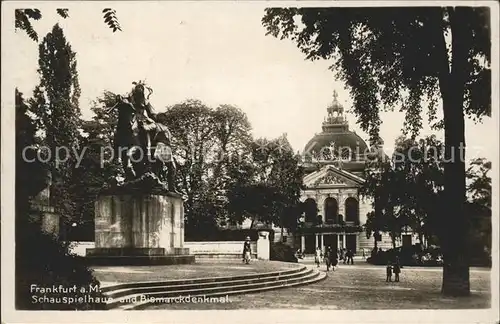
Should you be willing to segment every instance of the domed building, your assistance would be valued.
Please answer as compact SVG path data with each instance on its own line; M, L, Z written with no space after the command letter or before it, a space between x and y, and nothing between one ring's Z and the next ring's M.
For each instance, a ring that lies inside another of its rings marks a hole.
M370 200L360 198L359 191L364 182L363 173L370 151L368 146L362 138L353 131L349 130L349 125L344 114L344 108L338 101L336 92L334 92L333 101L327 108L327 115L322 124L322 132L314 135L312 139L306 144L302 156L303 166L306 172L304 179L305 190L301 193L301 199L304 207L298 230L294 235L293 243L294 247L308 254L314 253L315 249L319 247L323 250L329 245L334 250L341 248L351 249L360 256L363 248L367 257L374 245L374 238L368 239L362 227L366 222L366 214L373 209ZM390 238L378 239L378 246L385 248L390 246Z

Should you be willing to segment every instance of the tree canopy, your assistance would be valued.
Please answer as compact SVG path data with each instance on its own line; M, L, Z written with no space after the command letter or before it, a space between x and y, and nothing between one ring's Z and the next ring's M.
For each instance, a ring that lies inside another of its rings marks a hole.
M467 216L465 212L466 187L464 154L465 150L465 115L479 120L491 112L491 66L490 11L488 7L343 7L339 8L267 8L262 22L270 35L283 39L288 38L295 42L300 50L311 60L324 59L333 60L331 68L349 89L354 105L353 110L362 129L369 133L371 145L378 142L381 123L380 111L398 109L406 114L403 132L416 137L423 126L423 110L427 110L428 120L432 127L444 130L445 144L444 157L455 157L444 164L444 188L442 205L446 207L446 212L441 212L438 224L444 259L442 293L448 295L470 295L470 287L467 248ZM442 103L443 118L439 121L437 113L438 103ZM453 223L453 231L445 229Z
M348 87L354 104L354 111L362 128L368 131L373 140L377 138L381 122L379 112L383 110L402 109L406 114L405 128L417 136L422 126L422 112L426 101L429 121L436 127L444 126L443 122L436 119L437 105L446 84L457 81L464 86L464 110L469 116L478 118L491 113L491 72L489 64L491 58L490 23L489 7L361 7L353 8L268 8L262 20L268 34L283 39L288 38L294 41L309 60L327 59L333 62L331 68ZM460 74L461 80L452 80L456 74Z
M42 14L39 9L31 8L26 9L15 9L15 30L24 30L27 34L33 41L38 42L39 37L36 31L33 26L32 21L36 21L42 19ZM117 19L115 10L110 8L105 8L102 12L104 21L113 32L120 30L121 32L121 27ZM57 8L56 11L58 15L65 19L69 17L69 9L65 8Z

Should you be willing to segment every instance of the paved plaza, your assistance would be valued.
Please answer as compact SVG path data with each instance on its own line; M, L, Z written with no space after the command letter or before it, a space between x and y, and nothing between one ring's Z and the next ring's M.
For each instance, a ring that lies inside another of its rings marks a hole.
M147 308L150 309L257 309L317 309L340 310L363 309L449 309L490 308L490 270L481 268L471 268L470 276L472 293L470 297L454 298L446 298L440 295L440 289L442 278L442 268L404 267L401 274L401 282L385 283L385 267L370 265L360 261L352 265L341 265L333 272L329 272L325 280L313 284L292 288L288 288L252 294L229 296L230 303L155 304ZM254 267L267 267L266 262L255 262ZM325 271L325 265L320 270Z
M188 265L145 266L123 266L93 267L94 274L103 287L120 283L141 282L184 279L215 277L223 277L270 272L277 272L290 269L298 266L297 264L271 261L264 262L260 261L256 261L252 262L248 265L242 263L240 259L217 262L215 261L209 261L201 262L197 260L197 263Z

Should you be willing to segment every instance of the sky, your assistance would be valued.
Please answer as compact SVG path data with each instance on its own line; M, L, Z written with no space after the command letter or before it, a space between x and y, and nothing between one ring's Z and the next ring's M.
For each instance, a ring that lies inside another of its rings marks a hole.
M314 134L321 132L321 125L334 90L338 92L340 101L348 111L351 107L351 100L342 82L335 80L335 73L328 69L332 61L307 61L295 44L288 40L280 40L266 34L261 22L264 12L263 2L236 4L229 2L207 3L193 2L138 2L112 3L123 31L114 33L102 22L102 10L107 4L97 2L68 4L70 18L62 19L56 14L54 5L36 4L42 10L43 18L33 24L41 39L57 22L61 25L68 41L77 55L79 78L82 91L80 105L84 118L91 118L90 103L105 90L125 94L130 90L133 81L144 79L155 90L150 100L157 111L188 99L197 99L214 108L221 103L235 105L246 113L252 125L254 137L275 138L285 133L295 151L301 151ZM13 58L11 66L15 85L28 97L37 83L37 45L22 31L12 36L15 46L9 47ZM496 158L497 126L493 118L486 118L481 125L468 120L466 125L467 159L478 157ZM385 143L385 151L390 153L403 125L404 114L397 112L382 113L381 135ZM358 126L354 114L347 114L350 128L367 141L368 137ZM425 127L423 134L427 136L431 132Z

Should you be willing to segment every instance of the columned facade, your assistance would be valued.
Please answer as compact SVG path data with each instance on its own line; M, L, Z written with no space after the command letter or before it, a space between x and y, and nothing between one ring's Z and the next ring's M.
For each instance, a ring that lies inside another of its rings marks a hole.
M302 193L303 213L296 235L299 239L295 240L295 247L308 254L313 253L318 248L324 249L330 247L335 250L342 248L349 249L356 253L366 246L366 236L361 225L366 222L366 215L371 209L371 202L361 199L359 190L365 181L362 177L368 151L368 146L356 133L349 130L349 126L344 115L344 109L337 99L335 92L332 104L327 109L327 116L322 125L322 132L314 136L306 146L303 162L306 173L304 180L305 189Z

